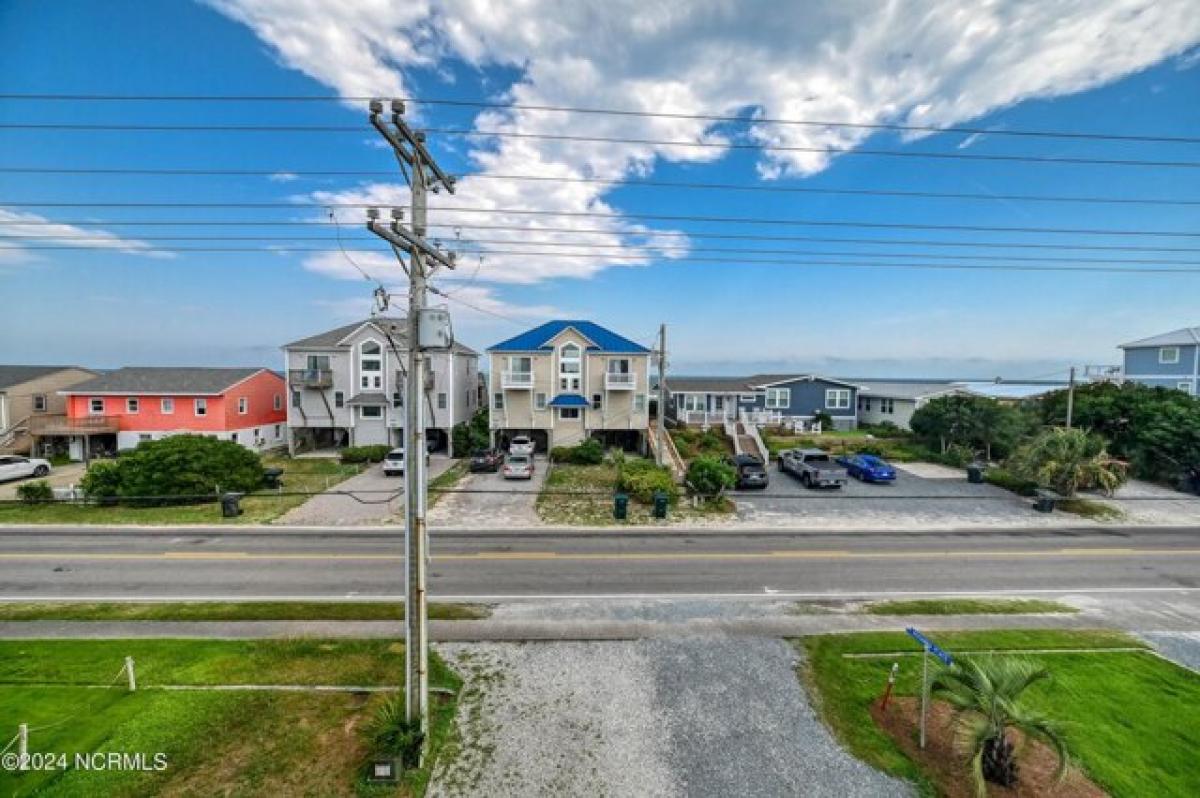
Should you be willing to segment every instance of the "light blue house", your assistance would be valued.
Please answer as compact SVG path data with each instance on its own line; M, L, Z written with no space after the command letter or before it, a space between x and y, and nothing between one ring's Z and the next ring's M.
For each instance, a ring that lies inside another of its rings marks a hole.
M1197 396L1200 383L1200 327L1188 327L1120 345L1124 353L1124 379L1153 387L1175 388Z
M679 423L718 427L728 421L743 421L756 424L808 425L819 414L828 414L836 429L853 429L857 423L857 385L840 380L808 374L762 374L746 377L667 377L669 399L667 415Z

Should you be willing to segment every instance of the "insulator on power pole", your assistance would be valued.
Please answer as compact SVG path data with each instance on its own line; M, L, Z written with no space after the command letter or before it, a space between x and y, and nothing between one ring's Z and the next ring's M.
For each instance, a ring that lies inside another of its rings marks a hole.
M396 221L401 221L404 217L404 212L403 208L397 207L393 207L391 210L391 218Z
M405 105L404 101L396 99L391 100L391 109L393 114L402 115L405 113Z
M368 208L366 211L367 218L372 221L376 221L380 218L380 214L379 209L375 208Z
M377 114L383 112L383 105L382 100L374 99L369 101L369 109L372 114Z

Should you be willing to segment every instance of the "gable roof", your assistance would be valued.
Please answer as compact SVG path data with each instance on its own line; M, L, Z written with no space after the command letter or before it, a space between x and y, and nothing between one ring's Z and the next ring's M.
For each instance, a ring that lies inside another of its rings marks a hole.
M907 381L877 380L868 379L864 380L855 380L866 397L890 398L894 399L913 400L950 393L965 392L964 388L949 381Z
M64 370L81 368L76 366L19 365L0 365L0 391L33 380Z
M157 394L216 395L260 372L275 373L261 367L124 367L62 390L60 394Z
M1195 327L1186 327L1151 337L1118 345L1123 349L1132 348L1200 344L1200 326Z
M331 329L317 334L282 345L282 349L341 349L350 346L344 341L366 325L371 325L391 336L398 348L404 349L407 339L407 319L403 317L379 316L365 319ZM456 341L453 346L455 353L471 355L478 355L475 351Z
M844 381L839 379L812 374L759 374L746 378L747 383L754 388L763 388L802 380L827 382L853 388L860 387L856 384Z
M675 393L754 393L768 387L802 380L826 382L856 388L857 384L833 378L810 374L758 374L746 377L674 376L667 376L668 390Z
M488 348L488 352L534 352L550 350L549 342L568 328L573 329L595 345L587 347L590 352L640 354L649 353L649 349L594 322L583 320L553 320Z

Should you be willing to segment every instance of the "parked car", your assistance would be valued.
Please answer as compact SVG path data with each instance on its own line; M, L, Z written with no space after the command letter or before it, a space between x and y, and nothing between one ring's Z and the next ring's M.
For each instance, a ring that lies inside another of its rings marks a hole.
M47 460L16 455L0 455L0 481L30 477L45 477L51 472L51 464Z
M505 459L503 452L498 449L485 449L474 452L471 458L469 469L472 473L486 472L493 473L499 470Z
M768 475L763 463L758 457L746 454L742 454L726 458L726 462L736 470L736 480L735 487L739 489L754 488L767 488L769 481Z
M385 476L401 476L405 473L404 462L404 448L400 447L392 450L387 454L382 462L382 469ZM427 451L426 456L427 465L429 461L429 455Z
M845 467L849 476L864 482L873 483L894 482L896 478L896 471L892 466L882 459L874 455L866 454L855 454L839 457L836 462Z
M835 463L828 453L819 449L791 449L781 452L779 458L780 469L798 478L805 487L812 488L826 487L839 488L847 484L849 480L846 470Z
M509 454L501 468L501 474L504 479L532 479L534 472L534 460L532 454Z
M532 439L528 436L522 435L517 435L510 441L509 450L509 455L528 455L531 459L535 452L535 445Z

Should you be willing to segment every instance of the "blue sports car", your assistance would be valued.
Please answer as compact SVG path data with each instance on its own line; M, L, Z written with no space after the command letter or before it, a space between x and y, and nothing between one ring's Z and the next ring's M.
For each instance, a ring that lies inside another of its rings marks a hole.
M887 482L893 482L896 478L896 471L890 464L875 455L865 454L857 454L839 457L837 461L840 465L844 466L850 476L864 482L874 483Z

